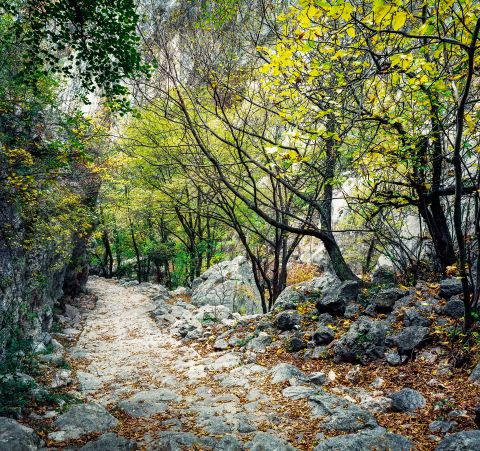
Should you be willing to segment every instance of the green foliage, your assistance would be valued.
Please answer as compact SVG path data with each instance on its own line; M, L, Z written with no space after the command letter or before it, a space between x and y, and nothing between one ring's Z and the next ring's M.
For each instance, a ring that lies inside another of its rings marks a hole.
M17 74L18 78L32 85L41 93L42 79L48 74L57 73L69 77L75 77L87 93L102 90L116 110L126 111L129 106L126 97L128 90L121 82L130 76L148 73L148 67L142 63L138 50L139 38L136 33L138 18L133 0L74 0L44 1L41 5L27 0L0 1L0 18L9 22L8 35L19 37L20 52L17 56L21 69Z

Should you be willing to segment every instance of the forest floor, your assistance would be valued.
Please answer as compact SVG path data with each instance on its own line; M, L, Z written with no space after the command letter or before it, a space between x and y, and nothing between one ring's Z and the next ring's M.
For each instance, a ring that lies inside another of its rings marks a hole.
M307 372L324 371L328 376L326 391L342 396L350 402L357 402L352 386L361 385L368 399L386 399L374 382L380 380L390 389L400 389L414 376L427 399L429 413L410 415L395 413L375 415L376 421L390 431L409 437L418 449L435 449L436 443L428 438L428 423L434 419L433 404L454 395L465 401L456 407L469 408L470 396L459 394L459 388L466 382L462 378L457 386L445 380L440 388L427 388L427 381L432 375L428 367L417 361L402 369L365 367L356 382L348 382L345 376L354 366L318 362L314 364L297 362L288 355L262 354L254 361L248 359L248 354L231 350L215 351L208 342L180 340L170 336L168 328L162 329L153 318L154 302L136 287L125 287L114 281L91 277L89 288L97 298L96 307L82 312L81 332L69 351L75 381L67 390L78 393L83 402L100 404L119 421L110 431L135 442L139 449L202 449L231 450L241 449L272 450L312 450L319 441L336 434L322 430L322 422L314 414L308 401L313 385L286 378L278 383L272 383L272 376L278 363L289 362ZM60 428L52 424L45 436L46 449L78 449L101 435L97 431L77 438L65 436L53 431Z

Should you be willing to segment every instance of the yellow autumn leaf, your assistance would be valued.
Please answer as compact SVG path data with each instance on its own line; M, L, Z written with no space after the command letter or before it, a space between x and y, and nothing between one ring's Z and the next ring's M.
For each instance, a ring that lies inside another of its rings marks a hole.
M392 26L395 31L397 31L405 25L407 19L407 15L406 13L402 11L398 11L394 16L392 22Z

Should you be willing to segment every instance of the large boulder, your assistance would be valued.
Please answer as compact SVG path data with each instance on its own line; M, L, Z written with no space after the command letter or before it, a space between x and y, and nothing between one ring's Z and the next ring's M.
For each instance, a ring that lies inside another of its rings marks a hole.
M381 265L373 272L371 281L373 285L390 285L395 283L396 279L394 271L391 267L385 265Z
M327 439L318 444L313 451L356 451L365 450L388 451L409 451L414 449L412 442L407 438L397 434L388 433L384 429L379 428L371 431L362 431L358 433L339 436Z
M449 298L456 295L461 294L463 291L462 284L460 279L451 278L441 280L440 284L440 288L439 295L444 298Z
M260 295L254 279L250 264L245 257L240 256L230 261L223 261L213 266L203 273L201 277L192 286L192 304L197 306L212 305L217 306L219 305L227 307L230 311L245 314L262 313Z
M37 450L40 442L39 438L31 428L25 426L10 418L0 417L0 449L7 451L32 451Z
M410 355L413 351L413 350L422 346L427 342L429 335L429 328L424 326L410 326L403 329L395 338L395 342L397 346L398 351L400 355Z
M435 451L480 451L480 430L472 430L470 431L464 431L448 435L440 442Z
M372 304L377 312L382 313L388 313L392 311L396 302L407 294L406 291L399 288L393 288L381 290L374 295L372 300Z
M362 316L356 322L352 324L348 331L335 343L334 349L334 360L337 362L349 362L354 363L359 362L363 364L371 362L384 356L385 348L385 342L387 327L383 321L376 321Z
M465 314L465 308L463 300L457 297L456 297L449 300L444 307L442 311L442 313L450 317L455 318L460 318L464 316Z
M304 302L316 300L332 286L338 286L340 283L337 277L329 273L326 273L321 276L310 280L287 287L278 297L274 305L273 311L279 311L292 309L296 309L298 305Z
M316 301L316 308L320 314L327 313L336 316L342 316L345 312L347 305L352 302L356 301L359 291L359 284L355 281L346 281L338 285L330 288Z

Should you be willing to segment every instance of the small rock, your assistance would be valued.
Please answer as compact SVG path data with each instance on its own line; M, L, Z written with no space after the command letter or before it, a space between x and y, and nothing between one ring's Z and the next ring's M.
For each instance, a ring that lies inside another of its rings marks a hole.
M355 405L351 404L346 408L340 408L333 411L326 422L323 423L322 427L328 431L355 432L365 429L372 429L378 427L378 425L371 413Z
M272 338L265 332L261 332L258 336L249 341L247 345L247 349L249 349L255 352L264 353L269 345L272 343Z
M439 433L437 432L444 433L444 434L450 431L454 425L454 423L449 421L445 421L437 420L429 424L429 430L434 433Z
M422 315L415 309L409 309L405 311L404 321L404 325L407 327L414 326L421 326L426 327L430 326L431 323L429 319Z
M415 390L409 388L405 388L401 390L388 396L392 401L392 410L399 412L412 412L418 409L424 408L426 404L425 399L421 393Z
M347 332L342 337L337 340L333 349L335 362L347 362L354 363L359 362L364 364L383 357L385 350L386 326L383 321L375 321L362 316L352 324Z
M377 396L375 397L369 397L360 403L360 407L367 410L372 413L382 413L390 411L392 406L392 401L389 397Z
M275 319L275 324L278 329L282 331L288 331L293 329L300 324L300 315L294 310L287 310L278 314Z
M133 417L137 418L142 417L148 417L165 411L167 407L166 401L177 401L181 399L177 394L170 390L164 389L157 389L155 390L143 391L136 394L125 400L123 400L118 403L118 407Z
M331 315L328 313L323 313L319 315L317 321L319 325L325 325L334 324L335 322L335 318Z
M315 372L308 375L308 381L316 385L323 385L325 384L327 380L327 376L322 372Z
M354 384L356 384L360 381L361 373L360 369L358 366L349 370L346 375L346 379L350 382Z
M286 346L288 352L297 352L307 348L307 344L303 339L293 336L295 337L290 338L287 343Z
M356 317L360 312L360 308L358 304L354 303L350 303L346 308L344 313L344 317L348 319L352 319Z
M228 342L224 339L217 339L214 343L213 347L215 351L216 350L226 350L230 347L229 346Z
M324 345L328 344L334 339L335 335L334 331L329 328L330 327L324 326L320 326L313 335L313 340L316 346Z
M72 382L71 371L69 370L64 370L66 369L58 371L54 374L53 379L51 385L52 388L57 388L66 386L71 384Z
M288 381L291 379L307 380L307 376L301 370L294 366L290 364L284 363L280 363L274 367L270 370L271 380L272 383L280 383Z
M462 417L466 418L468 417L468 413L466 410L462 410L456 409L457 410L453 410L448 413L447 417L451 419L453 418L457 418Z
M393 366L397 366L407 362L408 360L408 356L404 355L400 355L398 352L394 351L385 354L385 359L387 363Z
M338 286L327 291L323 297L316 302L316 307L319 313L328 313L335 316L342 316L345 312L347 304L353 301L356 301L359 290L359 284L355 281L345 281Z
M469 377L469 380L473 382L477 382L477 384L480 380L480 362L479 362L472 371Z

